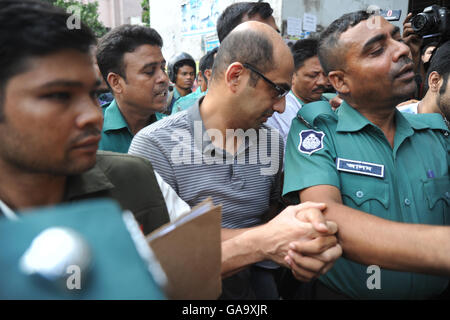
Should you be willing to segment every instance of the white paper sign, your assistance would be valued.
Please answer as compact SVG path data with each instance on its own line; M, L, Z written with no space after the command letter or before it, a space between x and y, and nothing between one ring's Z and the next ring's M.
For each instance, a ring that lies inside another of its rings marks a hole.
M299 18L292 17L288 17L287 20L287 33L288 35L297 36L301 34L302 30L302 20Z
M316 16L312 14L304 13L303 22L303 30L307 31L316 32L317 18Z

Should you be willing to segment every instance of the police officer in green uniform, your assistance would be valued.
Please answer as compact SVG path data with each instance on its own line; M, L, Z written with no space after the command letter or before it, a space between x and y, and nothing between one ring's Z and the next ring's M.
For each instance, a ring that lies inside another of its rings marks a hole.
M168 94L168 77L165 71L166 62L161 51L163 43L162 39L156 30L142 26L132 25L122 25L112 30L99 41L97 52L97 62L103 77L108 84L114 96L114 100L110 103L102 106L104 121L101 140L99 146L99 150L127 153L129 146L134 135L142 128L156 121L161 117L161 113L166 109Z
M440 277L392 270L417 271L411 265L417 260L422 244L411 245L414 235L393 221L414 224L450 225L449 194L449 131L439 114L407 115L399 113L394 106L410 96L415 88L413 68L409 48L403 43L398 29L379 16L372 16L363 11L345 15L331 24L320 38L319 55L321 63L331 82L345 102L334 113L326 102L316 102L304 106L294 120L288 138L285 165L284 197L296 201L322 201L327 203L326 217L339 224L339 241L343 248L345 258L340 258L331 271L319 278L318 282L309 287L309 296L316 298L390 299L423 299L438 296L447 286L449 280Z

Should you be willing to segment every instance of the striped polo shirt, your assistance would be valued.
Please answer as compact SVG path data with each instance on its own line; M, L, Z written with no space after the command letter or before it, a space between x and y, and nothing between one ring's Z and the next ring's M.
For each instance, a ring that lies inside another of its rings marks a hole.
M264 125L260 129L238 130L234 134L244 134L246 138L234 156L229 153L213 145L211 141L212 136L218 138L221 133L217 130L205 129L199 111L199 104L203 99L199 99L193 107L152 124L141 130L134 138L128 153L144 157L150 160L154 168L182 199L192 207L211 196L214 203L222 205L222 228L243 228L255 226L263 223L262 216L269 209L271 202L279 201L280 191L280 183L284 145L278 131Z

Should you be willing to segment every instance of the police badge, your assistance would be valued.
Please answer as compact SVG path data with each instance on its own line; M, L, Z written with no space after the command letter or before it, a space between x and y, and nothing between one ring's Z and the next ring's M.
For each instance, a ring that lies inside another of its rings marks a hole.
M323 147L323 139L325 135L323 132L319 132L314 130L304 130L299 133L300 139L298 150L303 153L310 155L315 152L322 149Z

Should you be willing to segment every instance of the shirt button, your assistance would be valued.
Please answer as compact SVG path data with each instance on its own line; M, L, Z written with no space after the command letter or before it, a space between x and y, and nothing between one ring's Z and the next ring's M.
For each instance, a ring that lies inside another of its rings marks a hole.
M362 198L364 196L364 192L360 190L361 191L357 191L356 193L356 197L358 198Z
M410 206L411 202L408 198L405 198L404 202L406 206Z

